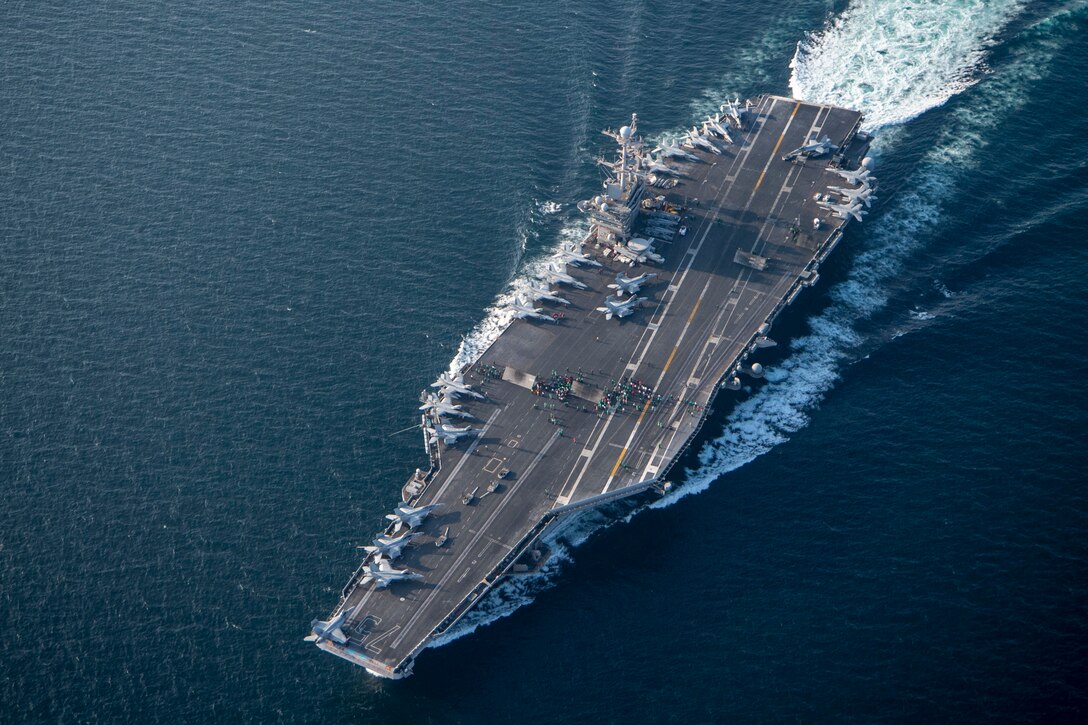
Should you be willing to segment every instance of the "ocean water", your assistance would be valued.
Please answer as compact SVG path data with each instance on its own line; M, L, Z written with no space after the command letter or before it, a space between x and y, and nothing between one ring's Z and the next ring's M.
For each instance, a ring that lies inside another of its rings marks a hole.
M357 3L335 8L284 0L224 4L193 0L170 5L7 3L0 31L0 722L361 722L492 723L800 721L1085 721L1088 710L1088 571L1086 285L1088 3L988 0L749 3ZM413 423L417 392L448 367L468 359L504 325L494 304L581 227L573 205L598 187L594 156L610 148L598 130L637 114L645 135L671 134L725 99L767 91L860 107L873 131L879 202L822 269L823 280L776 325L766 381L721 403L676 492L645 509L596 512L572 522L557 537L558 558L545 575L500 588L444 645L423 653L410 680L381 682L301 641L312 617L326 614L408 473L424 461L418 435L395 433Z

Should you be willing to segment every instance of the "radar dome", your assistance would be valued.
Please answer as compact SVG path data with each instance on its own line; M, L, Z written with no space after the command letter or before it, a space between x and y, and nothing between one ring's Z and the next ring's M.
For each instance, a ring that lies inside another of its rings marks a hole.
M606 202L600 206L602 212L608 212L609 210L609 206Z
M603 201L603 197L599 195L596 195L593 200L595 204L599 206Z
M861 160L861 166L867 168L871 167L872 161L873 160L867 156Z
M628 126L622 126L619 131L619 135L625 140L630 139L633 133L632 129Z

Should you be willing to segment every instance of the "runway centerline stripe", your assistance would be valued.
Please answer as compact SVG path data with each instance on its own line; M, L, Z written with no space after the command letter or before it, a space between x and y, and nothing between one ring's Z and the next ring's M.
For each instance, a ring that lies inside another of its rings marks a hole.
M629 442L621 451L613 468L610 475L610 478L614 478L622 463L628 451ZM636 425L636 429L642 422L650 406L651 400L647 399L637 420Z
M778 141L772 151L771 157L764 169L761 173L752 191L753 196L759 188L770 165L770 160L774 159L789 128L800 107L801 103L799 101L791 114L790 118L782 132Z

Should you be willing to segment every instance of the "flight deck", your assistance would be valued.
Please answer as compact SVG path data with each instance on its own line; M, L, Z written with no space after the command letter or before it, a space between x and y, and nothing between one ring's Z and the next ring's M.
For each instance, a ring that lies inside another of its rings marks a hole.
M769 327L781 310L818 279L818 267L837 243L848 220L862 215L869 181L844 177L851 169L867 175L861 163L870 142L857 111L763 95L733 113L711 118L699 140L651 153L628 129L613 135L622 148L603 196L587 202L592 230L561 271L583 287L548 279L552 292L566 301L526 301L532 312L513 322L476 361L461 371L462 382L484 399L446 389L450 402L473 419L424 415L422 424L429 463L403 486L405 507L439 505L411 529L414 536L390 564L373 551L352 576L329 622L315 622L311 641L383 678L407 676L419 651L452 626L506 574L533 565L542 533L566 514L642 492L667 490L669 470L697 434L718 392L739 387L739 375L761 373L748 358L760 347L772 345ZM647 273L638 292L622 296L608 285ZM410 530L390 524L384 534L395 538ZM385 580L386 572L409 572L409 578ZM577 261L578 253L601 265Z

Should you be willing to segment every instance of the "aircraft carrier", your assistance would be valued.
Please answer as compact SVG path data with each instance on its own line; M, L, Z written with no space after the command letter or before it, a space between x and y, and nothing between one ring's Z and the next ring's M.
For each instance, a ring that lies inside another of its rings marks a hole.
M839 241L848 221L861 218L870 202L873 183L865 156L870 140L856 111L768 95L727 105L679 140L652 148L637 135L637 120L609 134L619 146L616 160L599 160L606 176L599 195L578 205L588 216L589 231L582 243L561 249L554 264L510 307L515 319L477 360L454 375L443 375L423 399L421 426L430 467L417 470L402 488L402 500L349 581L328 620L313 620L308 641L381 677L406 677L420 652L459 621L501 578L534 568L545 554L539 539L549 527L574 512L636 494L668 491L670 469L699 431L719 391L740 389L742 375L761 376L762 368L749 356L775 342L768 336L775 317L818 278L818 267Z

